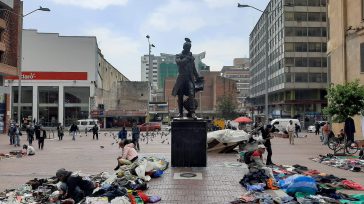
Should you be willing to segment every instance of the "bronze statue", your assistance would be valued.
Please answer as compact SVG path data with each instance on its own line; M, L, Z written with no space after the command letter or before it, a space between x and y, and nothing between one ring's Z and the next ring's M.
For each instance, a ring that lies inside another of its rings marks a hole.
M176 62L178 66L179 73L174 87L172 91L172 96L178 96L177 100L178 104L179 113L178 117L183 118L183 108L185 108L188 112L187 116L195 119L197 118L195 112L197 105L197 101L195 98L195 80L203 83L203 78L199 76L196 69L194 61L195 59L190 51L191 47L191 40L185 37L185 42L183 45L183 50L181 53L176 55ZM188 98L184 101L182 96L187 96Z

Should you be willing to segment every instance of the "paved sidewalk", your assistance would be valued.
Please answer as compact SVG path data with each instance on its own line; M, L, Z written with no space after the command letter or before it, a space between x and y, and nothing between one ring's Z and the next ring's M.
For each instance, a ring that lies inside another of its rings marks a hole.
M0 160L0 191L9 188L14 188L35 177L47 177L54 176L56 171L60 168L64 168L74 171L79 170L86 173L94 174L105 171L112 172L116 164L116 158L121 152L114 140L111 132L101 133L98 141L92 139L91 135L87 136L77 137L74 142L67 133L63 141L53 140L46 140L44 150L39 150L34 143L37 152L35 156L29 157ZM161 203L227 203L245 192L244 188L238 183L243 176L246 169L244 165L240 166L235 166L237 157L235 154L212 154L208 153L208 168L169 168L161 178L155 179L148 183L149 188L146 193L159 195L163 198ZM319 138L310 133L307 138L297 138L294 145L289 145L288 139L276 138L272 140L273 146L273 162L280 164L298 164L327 173L353 180L364 185L364 175L361 173L357 173L331 167L314 162L307 158L318 156L316 155L331 153L329 149L319 143ZM167 136L162 138L158 137L148 139L148 144L145 144L147 140L141 141L141 156L147 156L154 155L159 157L163 157L170 161L170 141ZM0 152L7 152L13 149L20 149L9 145L7 135L0 135ZM197 173L200 179L179 180L175 178L179 172L192 172ZM23 145L26 136L21 137Z

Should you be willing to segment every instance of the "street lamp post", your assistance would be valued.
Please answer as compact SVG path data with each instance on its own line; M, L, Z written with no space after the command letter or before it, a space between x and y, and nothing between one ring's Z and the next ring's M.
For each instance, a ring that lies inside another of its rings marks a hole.
M151 56L151 51L152 47L155 47L155 45L150 43L150 36L148 35L146 35L147 40L148 38L149 52L148 56L149 60L149 65L148 80L150 84L150 85L152 89L153 83L153 68Z
M268 10L264 11L253 6L247 5L243 5L239 3L238 4L237 8L244 8L249 7L254 9L262 13L264 16L266 22L265 27L265 31L266 35L265 40L265 69L264 73L265 83L265 105L264 109L265 121L267 125L269 123L268 106L268 64L268 60L269 42L269 28L268 24L269 22L269 18L268 16L269 12ZM284 4L284 6L292 6L292 4Z
M22 37L23 29L21 29L20 36L20 52L18 56L19 60L18 75L18 113L17 111L18 123L20 126L21 122L21 90L22 72ZM23 15L21 14L19 14L7 9L0 9L0 11L6 11L10 13L19 17L19 21L23 26L23 18L37 11L43 11L50 12L50 9L48 8L42 7L40 6L39 8L32 11L28 13Z

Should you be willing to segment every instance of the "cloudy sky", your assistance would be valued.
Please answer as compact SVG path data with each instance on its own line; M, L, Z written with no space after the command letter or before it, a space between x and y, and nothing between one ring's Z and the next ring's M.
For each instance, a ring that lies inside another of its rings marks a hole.
M24 0L24 14L40 6L51 8L51 12L38 12L28 16L24 20L24 28L31 29L36 29L40 32L50 32L62 35L80 36L87 35L96 36L100 47L106 59L131 80L137 81L141 78L140 57L148 52L148 43L145 37L148 33L151 37L151 42L157 47L152 50L152 54L169 53L177 53L181 51L185 36L192 40L192 53L198 53L206 51L206 57L203 61L214 70L220 70L223 65L232 65L233 58L249 56L249 33L261 15L258 11L247 8L237 8L237 3L249 4L263 10L269 1L265 0Z

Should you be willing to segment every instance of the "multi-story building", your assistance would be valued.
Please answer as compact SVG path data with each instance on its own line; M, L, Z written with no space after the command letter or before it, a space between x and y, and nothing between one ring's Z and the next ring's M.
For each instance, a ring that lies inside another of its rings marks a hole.
M153 94L163 93L164 86L164 82L167 77L176 77L178 73L178 68L175 61L175 54L169 54L161 53L160 56L156 56L152 55L151 57L153 64L153 76L152 91L156 92ZM149 71L149 59L148 55L144 55L141 59L141 81L148 81ZM195 57L195 65L198 71L209 69L202 61L205 57L205 52L200 53L192 55ZM158 99L164 96L159 96Z
M45 126L55 126L58 122L67 126L79 119L91 118L91 111L102 108L105 104L106 108L111 105L105 102L102 97L100 98L98 93L106 92L117 88L117 81L129 80L105 60L98 47L96 37L88 36L60 36L56 33L40 33L35 30L23 30L22 41L22 76L21 103L18 102L18 77L6 77L7 84L11 89L11 111L12 119L17 120L17 114L19 104L21 108L21 119L24 121L31 121L35 120Z
M321 115L323 107L328 103L325 98L327 85L327 73L326 44L327 40L326 5L326 0L271 0L265 9L258 22L255 26L250 35L250 42L251 84L250 96L260 113L264 113L265 97L266 90L268 91L269 106L268 111L269 117L295 117L307 120L310 117L313 121L317 115ZM268 81L266 80L265 71L267 71ZM268 65L267 69L265 64L267 59ZM266 60L266 52L268 52L268 57ZM267 83L267 90L265 84Z
M2 124L6 125L9 124L10 115L6 114L10 108L10 102L8 88L4 87L4 77L9 76L18 76L18 67L20 67L20 40L22 25L22 18L21 18L23 7L21 0L0 0L0 66L0 125L0 134L6 129Z
M235 58L234 61L234 65L232 66L223 66L221 73L223 77L235 80L237 84L237 92L238 92L237 96L238 106L239 112L244 112L245 105L246 101L246 98L249 97L250 83L249 58Z
M328 17L329 21L328 49L328 55L329 75L330 83L337 84L343 84L357 80L364 85L364 25L363 21L364 17L364 0L341 0L339 1L328 1ZM357 116L353 118L355 122L356 130L355 136L358 138L362 138L363 133L362 126L362 116ZM334 132L337 132L343 128L343 124L334 124Z
M203 92L198 92L195 97L199 104L196 113L201 116L205 117L206 116L215 116L217 113L217 107L220 97L227 96L231 95L235 99L237 94L236 82L237 81L220 76L220 72L202 72L200 73L204 78L205 83ZM165 100L168 104L168 111L171 115L178 114L177 101L177 97L172 96L172 90L176 81L176 77L170 77L165 80L165 85L164 90L165 96Z

